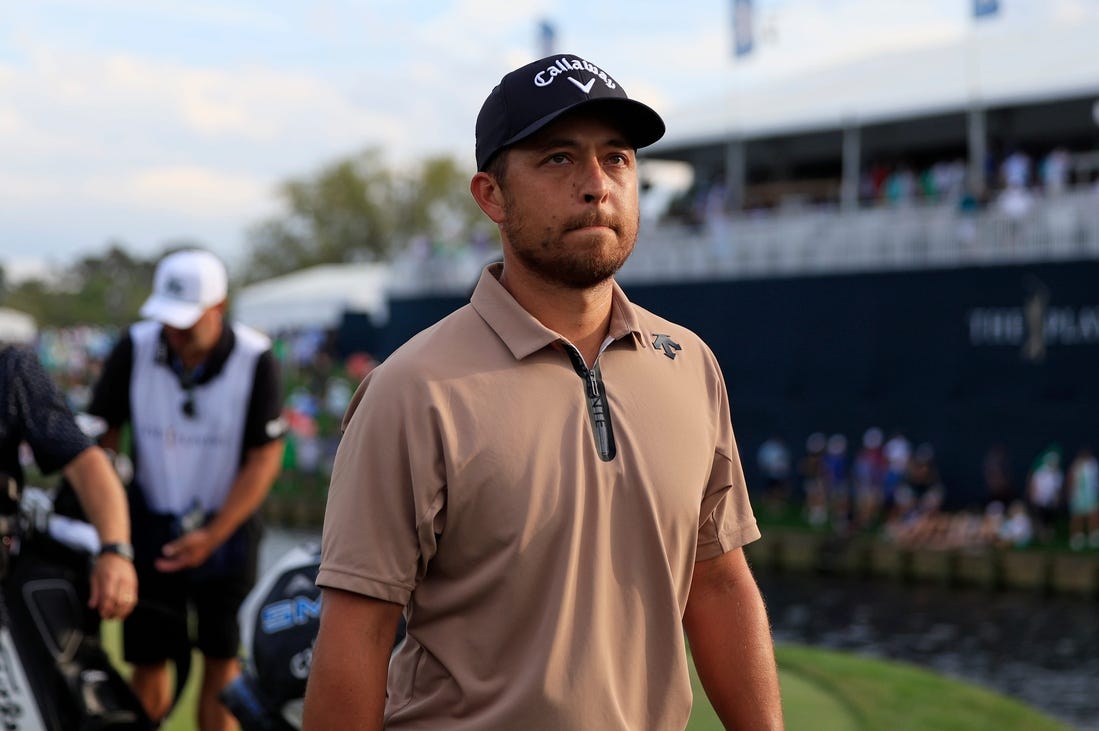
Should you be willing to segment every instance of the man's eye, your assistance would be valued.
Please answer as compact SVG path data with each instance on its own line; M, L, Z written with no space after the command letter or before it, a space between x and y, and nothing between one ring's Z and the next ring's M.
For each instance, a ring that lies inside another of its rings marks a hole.
M568 158L565 153L558 153L550 156L549 161L556 164L567 162Z

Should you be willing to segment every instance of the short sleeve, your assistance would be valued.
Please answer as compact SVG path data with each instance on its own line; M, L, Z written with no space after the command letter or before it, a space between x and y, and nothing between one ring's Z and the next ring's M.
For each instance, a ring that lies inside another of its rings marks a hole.
M716 372L714 387L717 392L715 401L716 439L713 461L701 504L696 556L697 561L710 559L759 539L761 535L751 506L746 483L732 425L727 390L715 359L712 366Z
M271 350L262 353L257 359L253 383L246 420L243 444L245 449L257 447L284 436L287 428L281 417L282 407L280 378L277 364Z
M10 406L14 411L14 421L22 425L21 436L31 448L36 464L43 473L53 473L63 468L83 451L92 445L92 440L81 431L61 392L32 352L20 348L15 351L10 374Z
M377 378L387 371L384 365L369 374L352 399L334 463L322 536L322 558L317 585L341 589L405 605L436 552L445 513L445 480L437 432L432 423L427 395L418 394L408 379L396 384L401 374L389 368L390 382L383 383Z
M130 419L130 383L133 365L133 342L128 331L112 349L105 362L100 377L94 387L91 401L88 407L88 412L104 419L112 429L120 427Z

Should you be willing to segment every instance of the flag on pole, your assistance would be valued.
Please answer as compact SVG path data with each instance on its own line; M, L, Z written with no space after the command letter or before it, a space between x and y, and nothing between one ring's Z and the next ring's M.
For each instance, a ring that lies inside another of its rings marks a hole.
M975 18L991 17L999 12L999 0L973 0L973 10Z
M548 20L544 19L539 22L538 31L538 39L541 56L545 57L552 55L556 52L556 31L555 26Z
M752 0L733 0L733 27L734 53L736 57L742 57L747 55L752 51L754 46L753 15Z

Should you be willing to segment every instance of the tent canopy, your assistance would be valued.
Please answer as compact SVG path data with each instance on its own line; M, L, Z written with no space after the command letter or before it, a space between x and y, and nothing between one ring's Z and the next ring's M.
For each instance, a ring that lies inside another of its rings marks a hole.
M387 283L389 271L388 265L373 263L323 265L312 267L245 287L236 295L233 307L234 320L268 333L317 328L326 329L338 326L345 313L365 313L378 323L387 316Z
M31 344L37 336L37 327L34 318L28 314L11 308L0 307L0 342L5 343Z

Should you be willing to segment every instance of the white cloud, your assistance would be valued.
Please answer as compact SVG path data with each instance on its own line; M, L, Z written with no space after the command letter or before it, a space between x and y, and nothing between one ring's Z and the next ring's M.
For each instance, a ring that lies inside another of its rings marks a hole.
M134 170L121 175L89 178L86 182L84 192L88 199L103 203L174 212L183 215L217 218L244 210L259 208L269 191L265 181L247 176L233 175L217 169L194 166L173 166Z
M268 197L278 181L290 175L303 175L332 156L351 153L375 140L406 138L408 147L415 143L396 111L372 110L358 104L334 83L302 73L286 73L258 67L221 69L190 68L177 64L151 62L119 54L99 57L38 47L32 55L32 72L16 81L0 81L0 91L17 102L0 110L0 156L5 162L0 175L0 210L32 201L67 200L76 205L80 199L171 210L190 208L197 217L214 208L218 215L259 197Z
M1054 16L1058 21L1071 23L1094 22L1099 18L1099 4L1092 0L1060 0L1054 7Z
M5 279L11 284L18 284L30 279L49 280L56 275L57 270L45 260L39 257L17 256L6 259L3 263L3 271Z
M888 49L930 44L969 31L968 2L951 0L756 0L764 30L757 52L745 61L731 59L729 0L590 4L579 0L456 0L450 3L370 3L357 0L242 0L233 3L175 0L45 0L35 3L10 3L0 9L0 251L0 260L17 252L9 242L33 240L58 250L99 244L112 236L148 243L187 234L238 243L249 225L274 205L272 189L286 177L307 175L332 159L374 144L394 163L441 151L472 165L473 123L482 100L505 71L535 58L535 22L548 17L559 29L559 49L584 55L617 75L629 92L667 114L736 83L756 83ZM1097 15L1095 0L1050 0L1039 3L1003 3L1004 13L994 23L1031 23L1039 12L1076 20Z
M760 13L756 23L757 47L749 56L737 61L736 75L747 85L764 84L773 79L806 72L814 68L840 64L875 56L880 53L933 45L958 38L965 28L966 5L955 0L929 0L915 4L906 0L805 0Z
M16 173L0 168L0 211L7 209L13 213L35 202L49 200L56 201L63 200L72 187L72 181L57 175Z
M20 103L16 106L24 128L63 128L70 134L92 140L121 133L127 141L140 138L168 140L185 133L197 141L227 139L246 144L285 143L289 137L302 133L303 119L315 123L323 119L323 136L335 136L345 141L367 130L378 114L358 107L348 100L346 91L331 81L318 76L256 66L211 68L158 61L117 53L102 55L69 52L48 46L35 46L30 52L30 71L3 85ZM18 147L11 140L12 152L18 153Z

